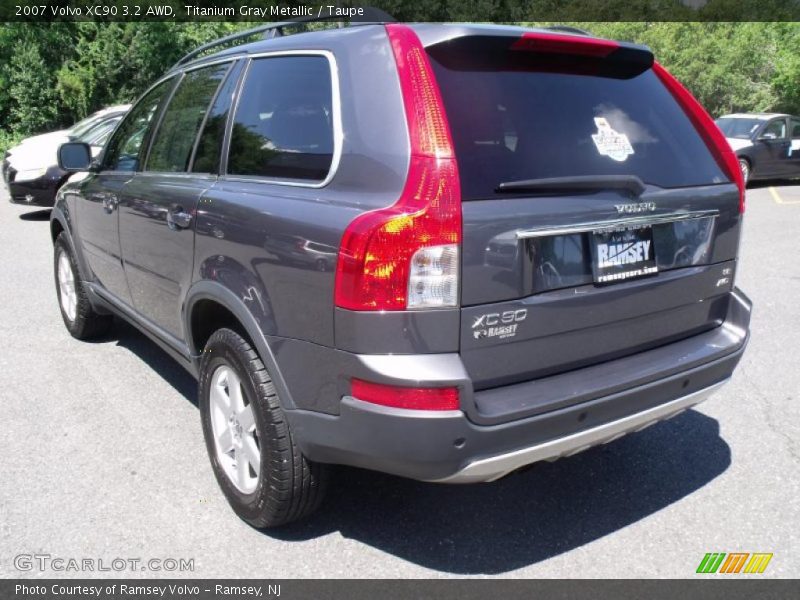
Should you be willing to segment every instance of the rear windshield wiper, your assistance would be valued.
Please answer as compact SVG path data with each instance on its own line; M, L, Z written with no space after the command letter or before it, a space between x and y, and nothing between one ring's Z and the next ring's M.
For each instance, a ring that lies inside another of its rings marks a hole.
M510 192L565 192L588 193L607 190L626 190L636 196L641 195L647 188L640 178L634 175L590 175L586 176L576 176L522 180L500 183L494 190L499 193Z

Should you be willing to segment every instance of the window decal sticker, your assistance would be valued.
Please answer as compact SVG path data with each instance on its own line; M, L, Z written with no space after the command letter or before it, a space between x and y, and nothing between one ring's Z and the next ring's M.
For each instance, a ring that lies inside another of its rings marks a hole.
M601 117L595 117L594 120L598 130L597 134L592 134L592 138L600 154L609 157L615 161L622 162L626 160L628 156L634 154L634 150L627 136L614 130L605 118Z

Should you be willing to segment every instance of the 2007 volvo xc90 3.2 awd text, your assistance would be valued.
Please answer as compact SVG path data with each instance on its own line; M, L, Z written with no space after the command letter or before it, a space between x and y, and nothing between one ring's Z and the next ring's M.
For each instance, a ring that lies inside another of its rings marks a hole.
M670 416L706 398L729 379L747 342L751 304L734 285L745 190L736 156L701 105L643 47L560 31L499 26L375 23L274 37L209 54L209 46L189 55L150 88L125 117L95 164L81 143L60 146L61 166L80 172L60 191L52 218L56 285L64 322L74 337L85 339L105 332L114 314L134 323L197 377L201 419L211 463L221 488L238 515L258 528L298 520L319 505L330 464L353 465L426 481L458 483L492 481L530 463L565 456ZM317 257L299 260L309 248L324 248L331 267L319 268ZM286 253L274 240L296 240Z

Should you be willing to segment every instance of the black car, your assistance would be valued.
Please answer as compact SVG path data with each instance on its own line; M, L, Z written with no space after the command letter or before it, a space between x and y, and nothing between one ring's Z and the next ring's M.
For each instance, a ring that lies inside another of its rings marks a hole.
M785 114L769 113L741 113L722 116L715 121L736 153L745 182L760 179L783 179L800 178L800 117Z
M41 136L41 141L21 145L5 155L2 166L3 176L9 190L9 198L12 203L46 207L53 206L57 190L65 183L71 173L58 166L56 153L60 141L64 139L88 144L94 157L98 156L108 138L127 111L126 107L105 112L101 117L95 119L83 126L69 131L62 136L56 132L51 136Z
M198 379L198 403L208 454L220 487L239 516L256 527L278 526L308 514L320 503L331 464L345 464L443 484L491 481L536 461L557 459L665 419L709 397L729 379L746 346L751 303L735 284L745 188L735 155L708 113L642 46L549 30L492 25L372 23L283 35L201 56L194 51L152 85L119 125L97 163L79 142L60 146L61 166L86 171L61 188L51 219L56 290L65 327L78 340L103 334L116 314L139 327ZM253 36L283 26L271 24L240 35Z

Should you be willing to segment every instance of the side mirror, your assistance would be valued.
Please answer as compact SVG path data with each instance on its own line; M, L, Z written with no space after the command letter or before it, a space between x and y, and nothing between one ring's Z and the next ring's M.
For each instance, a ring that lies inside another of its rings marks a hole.
M88 144L81 142L67 142L60 145L57 154L59 168L69 172L86 171L91 167L92 161L92 153L91 148Z
M757 139L762 140L773 140L777 139L777 135L775 133L771 132L765 132Z

